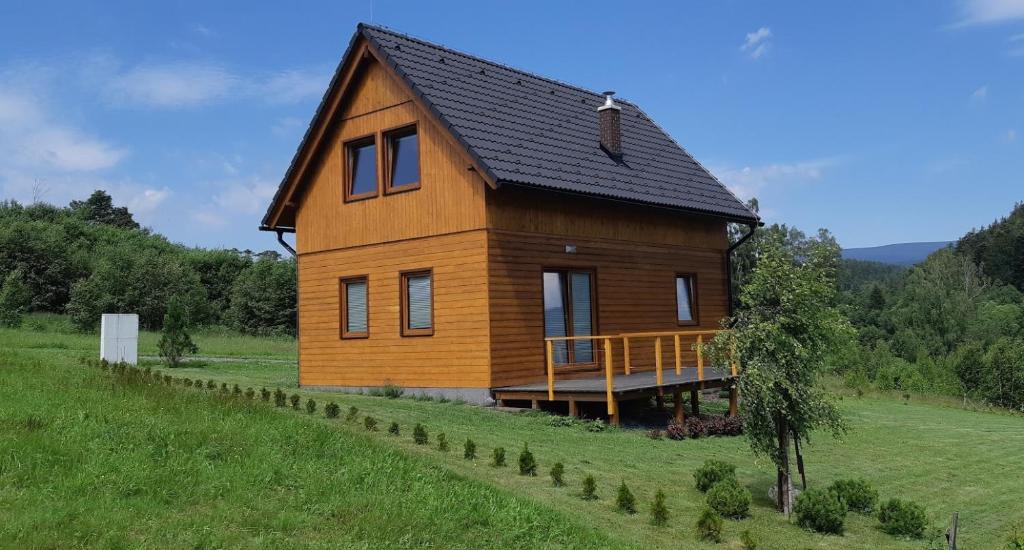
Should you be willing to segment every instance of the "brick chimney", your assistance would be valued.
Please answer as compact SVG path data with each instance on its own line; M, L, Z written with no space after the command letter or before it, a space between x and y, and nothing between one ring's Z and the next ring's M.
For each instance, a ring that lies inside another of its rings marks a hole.
M613 100L614 91L604 92L605 98L605 103L598 109L600 140L601 147L611 156L618 161L622 156L622 151L620 121L620 113L621 109Z

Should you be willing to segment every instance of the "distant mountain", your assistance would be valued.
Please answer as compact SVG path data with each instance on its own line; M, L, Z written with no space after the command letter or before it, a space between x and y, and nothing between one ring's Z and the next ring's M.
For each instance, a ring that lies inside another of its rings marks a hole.
M902 243L871 247L854 248L842 249L842 255L843 259L850 259L879 262L883 263L907 266L922 262L930 253L954 243L950 241L940 241L938 242L924 242Z

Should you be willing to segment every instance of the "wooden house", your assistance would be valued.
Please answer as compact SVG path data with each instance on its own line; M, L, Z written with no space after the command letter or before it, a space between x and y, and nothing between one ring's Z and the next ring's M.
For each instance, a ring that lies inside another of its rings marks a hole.
M513 400L568 402L574 412L578 401L603 401L615 420L618 400L730 383L732 372L702 365L693 344L717 330L730 305L728 222L756 227L758 218L635 104L498 64L375 26L360 24L265 216L261 229L294 235L299 285L299 382L304 387L355 390L390 385L472 401Z

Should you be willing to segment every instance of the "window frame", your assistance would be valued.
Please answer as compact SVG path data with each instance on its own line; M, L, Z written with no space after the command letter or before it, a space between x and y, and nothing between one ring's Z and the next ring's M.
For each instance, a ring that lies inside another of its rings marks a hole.
M675 312L676 321L678 326L700 326L698 290L698 281L697 274L692 272L678 272L674 274L673 285L673 292L675 295ZM689 302L692 320L683 320L679 319L679 296L677 288L677 284L678 279L683 277L688 278L690 282Z
M380 146L378 136L378 131L346 140L343 144L342 151L343 159L343 202L352 202L374 198L380 195L381 177ZM371 144L374 145L375 186L373 191L358 193L353 193L353 176L354 172L352 168L353 154L354 149Z
M566 291L562 298L567 337L575 336L572 327L573 312L570 274L574 272L590 274L591 330L593 336L601 334L600 330L598 306L598 273L596 267L541 267L541 292L543 297L544 285L544 273L557 273L563 277L562 282ZM559 367L564 373L574 369L583 370L595 369L600 367L598 356L604 350L598 348L598 340L594 339L592 353L595 361L584 363L576 363L575 358L575 346L569 344L573 340L566 340L567 362ZM543 325L543 304L542 306L542 327Z
M385 195L391 195L420 189L422 182L422 140L418 130L418 121L385 129L380 132L383 145L382 158L383 169L382 174L384 182L383 186ZM415 182L396 187L392 185L393 146L393 137L402 137L414 133L417 137L417 177Z
M400 335L403 337L410 337L433 336L435 332L435 298L436 288L432 268L422 268L418 269L405 270L399 272L400 315ZM409 310L408 281L409 277L418 275L428 275L430 279L430 328L426 329L417 329L409 327Z
M370 310L369 303L370 299L368 274L343 277L339 278L339 301L340 309L339 314L340 320L339 333L340 339L365 339L369 338L370 317ZM365 300L366 318L366 331L362 332L352 332L348 330L348 312L347 289L348 285L354 282L363 282L366 294Z

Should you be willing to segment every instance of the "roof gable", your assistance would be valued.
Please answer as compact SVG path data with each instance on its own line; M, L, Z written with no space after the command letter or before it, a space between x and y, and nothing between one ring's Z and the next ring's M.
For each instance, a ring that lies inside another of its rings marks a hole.
M338 73L346 66L360 37L406 83L417 98L461 144L487 180L604 197L619 200L683 209L740 221L756 221L758 217L634 104L620 99L623 159L616 161L599 147L597 108L605 101L602 95L485 60L378 27L360 24ZM324 123L324 107L340 79L337 73L309 129ZM263 222L269 226L275 207L282 198L280 189ZM281 187L287 186L296 168L294 160ZM309 131L295 156L297 161L311 136Z

